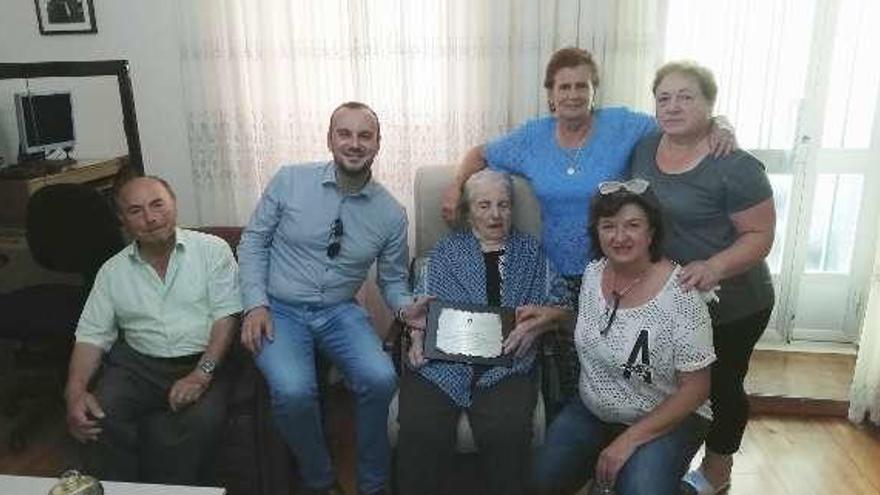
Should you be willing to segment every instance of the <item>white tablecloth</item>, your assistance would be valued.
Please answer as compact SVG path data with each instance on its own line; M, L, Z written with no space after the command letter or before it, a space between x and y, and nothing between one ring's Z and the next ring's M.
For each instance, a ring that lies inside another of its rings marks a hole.
M105 495L224 495L227 491L223 488L209 487L199 487L132 483L114 482L103 481L102 484L104 488ZM52 478L0 475L0 495L47 495L50 489L57 483L59 479Z

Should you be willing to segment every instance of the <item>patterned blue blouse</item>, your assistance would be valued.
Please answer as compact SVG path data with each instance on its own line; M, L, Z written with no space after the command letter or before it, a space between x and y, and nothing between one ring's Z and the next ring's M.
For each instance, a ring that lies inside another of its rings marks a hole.
M594 113L593 130L581 152L560 147L556 138L557 118L545 117L531 120L515 130L488 143L484 154L490 168L523 176L528 179L541 206L542 224L542 238L549 257L564 276L581 276L592 251L587 232L590 200L599 183L608 180L614 180L628 175L628 165L631 152L639 140L657 129L653 117L621 107L597 109Z

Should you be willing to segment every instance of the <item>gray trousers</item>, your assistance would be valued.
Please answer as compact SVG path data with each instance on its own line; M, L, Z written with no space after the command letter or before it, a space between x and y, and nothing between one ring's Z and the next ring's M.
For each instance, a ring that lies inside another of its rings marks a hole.
M120 339L105 357L103 370L93 391L106 415L101 421L102 432L97 441L87 443L84 450L85 471L107 480L191 485L210 482L213 469L213 456L226 414L228 382L219 369L209 388L198 401L176 412L172 412L168 403L168 394L175 381L189 374L197 364L199 355L177 358L156 358L140 354Z

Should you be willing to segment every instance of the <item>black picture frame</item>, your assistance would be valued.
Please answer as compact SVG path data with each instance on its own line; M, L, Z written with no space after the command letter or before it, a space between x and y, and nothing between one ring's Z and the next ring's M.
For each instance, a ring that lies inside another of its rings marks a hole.
M472 364L509 367L513 365L513 355L502 355L498 357L490 358L445 353L437 347L437 333L440 313L445 309L454 309L476 313L493 313L499 315L502 323L502 335L505 339L515 326L515 309L511 308L450 302L446 301L434 300L429 303L424 353L426 358Z
M94 5L94 0L34 0L38 27L42 35L81 34L92 34L97 33Z

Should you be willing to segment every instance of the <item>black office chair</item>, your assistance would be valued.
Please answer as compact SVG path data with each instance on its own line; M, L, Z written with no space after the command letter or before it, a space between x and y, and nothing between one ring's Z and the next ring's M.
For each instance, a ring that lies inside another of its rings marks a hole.
M60 405L74 333L83 305L100 266L125 245L118 219L106 198L90 187L78 184L57 184L40 189L28 201L26 236L32 256L36 262L49 270L80 274L83 281L81 285L57 284L43 284L28 286L0 296L0 339L13 359L5 385L0 391L0 402L3 414L12 418L12 427L7 441L11 449L19 451L25 448L29 431Z

